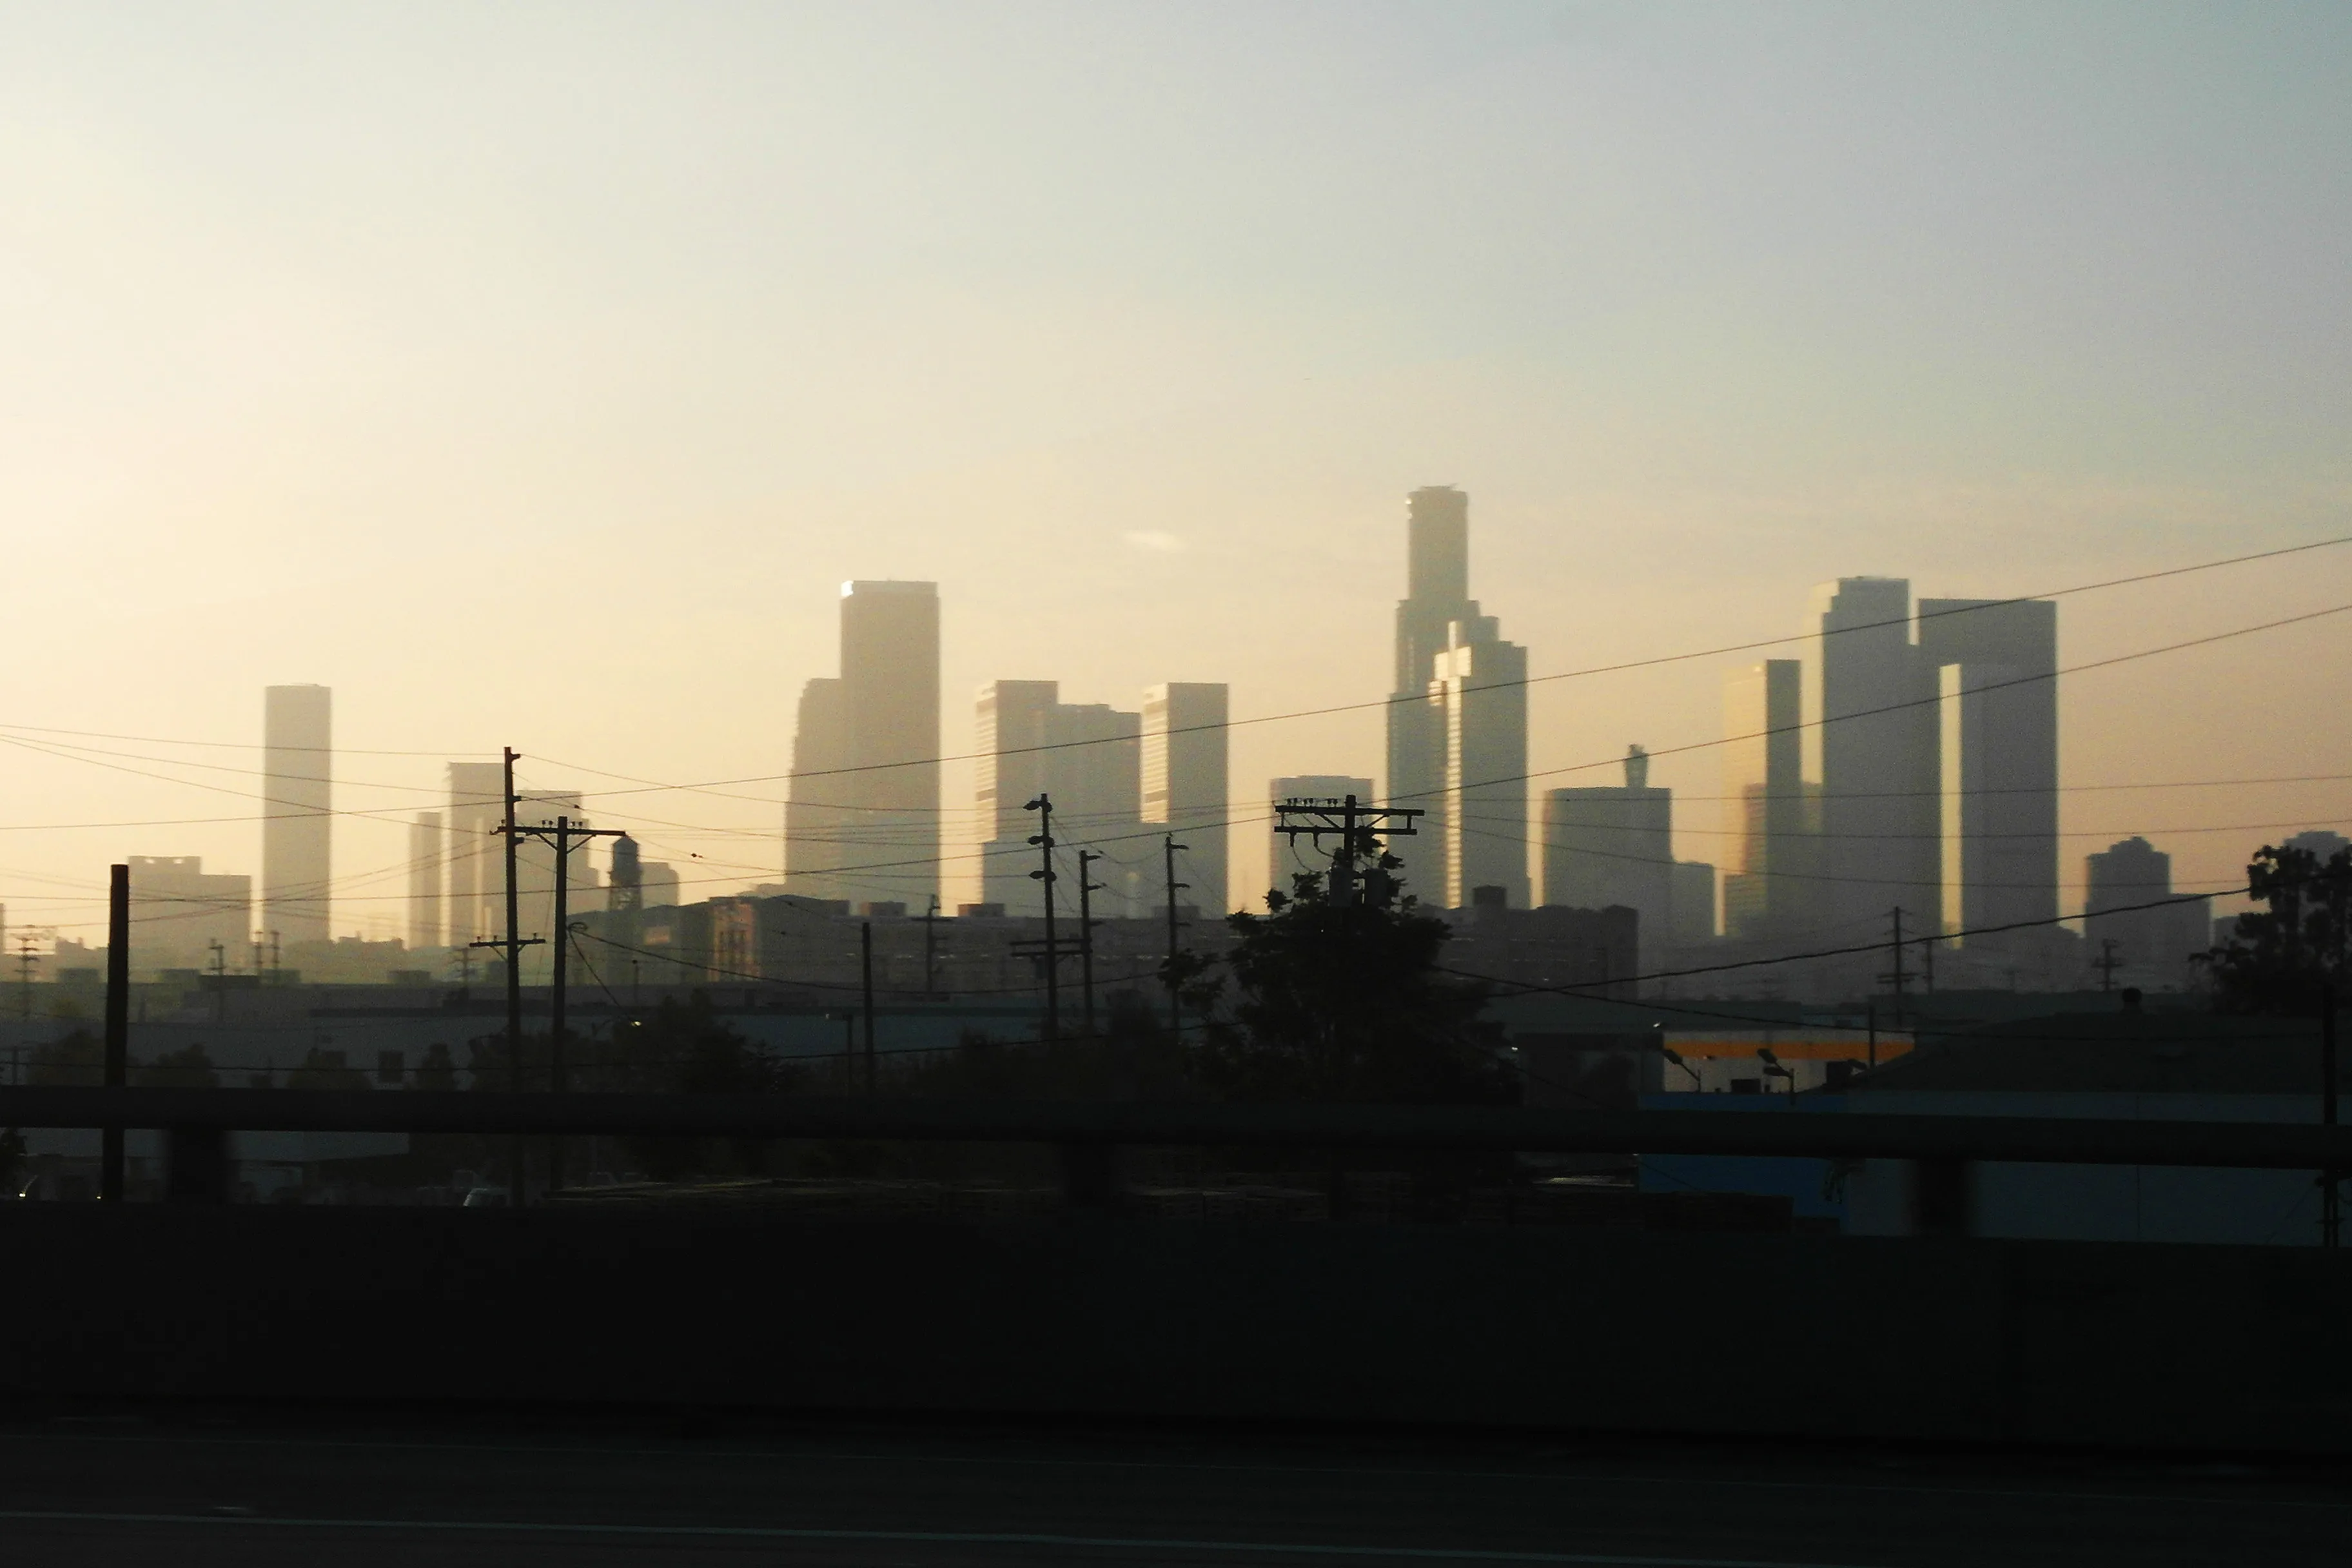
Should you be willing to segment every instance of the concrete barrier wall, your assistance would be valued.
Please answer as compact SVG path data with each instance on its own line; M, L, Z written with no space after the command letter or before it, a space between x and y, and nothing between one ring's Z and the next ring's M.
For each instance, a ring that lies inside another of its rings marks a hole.
M1378 1422L2342 1453L2352 1449L2352 1258L2285 1249L1351 1225L1065 1222L950 1225L770 1222L756 1216L26 1205L0 1210L0 1393L11 1394L627 1402L820 1409Z

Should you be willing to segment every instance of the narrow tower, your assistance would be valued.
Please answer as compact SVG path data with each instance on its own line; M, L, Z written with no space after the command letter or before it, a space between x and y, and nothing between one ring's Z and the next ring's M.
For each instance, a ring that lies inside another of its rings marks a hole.
M331 695L324 685L269 686L265 696L265 799L262 827L263 928L285 945L327 941L330 931L331 790Z

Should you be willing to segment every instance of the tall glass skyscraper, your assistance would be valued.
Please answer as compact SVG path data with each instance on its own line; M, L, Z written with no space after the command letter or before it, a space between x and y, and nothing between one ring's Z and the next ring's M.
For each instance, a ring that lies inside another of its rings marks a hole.
M812 680L803 692L787 809L787 886L796 892L857 902L895 901L923 910L939 891L940 844L940 611L936 583L863 579L842 585L839 676L830 683Z
M331 868L331 691L326 686L304 685L268 687L265 696L265 798L262 826L262 928L286 945L329 940Z

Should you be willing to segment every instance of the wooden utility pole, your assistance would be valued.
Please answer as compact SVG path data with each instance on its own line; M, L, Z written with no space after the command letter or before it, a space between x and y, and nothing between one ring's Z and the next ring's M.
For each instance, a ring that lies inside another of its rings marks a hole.
M1358 903L1360 886L1355 864L1360 857L1377 857L1380 837L1416 836L1415 819L1424 812L1422 808L1379 807L1361 803L1351 794L1340 799L1301 797L1276 803L1275 831L1284 834L1293 845L1303 833L1318 850L1323 835L1336 835L1339 844L1333 853L1328 885L1331 902L1342 908Z
M553 821L526 827L511 826L513 802L509 799L509 911L512 921L512 871L515 838L519 836L536 837L550 845L553 853L553 929L550 1006L550 1089L560 1094L568 1090L566 1051L568 1037L568 960L572 939L569 913L569 856L577 842L599 837L623 837L624 829L594 829L560 814ZM562 1186L564 1149L561 1137L551 1137L549 1146L549 1191ZM508 793L512 796L510 773Z
M1902 1027L1903 1011L1909 976L1905 964L1905 938L1903 932L1903 909L1898 905L1892 910L1891 970L1878 978L1891 984L1895 1000L1896 1027Z
M1171 1035L1181 1034L1181 990L1177 967L1180 925L1177 892L1188 889L1190 884L1177 880L1175 873L1175 856L1181 850L1188 850L1190 847L1177 844L1171 834L1163 837L1167 956L1165 969Z
M1028 875L1042 883L1045 931L1045 1040L1050 1043L1058 1039L1059 1025L1058 946L1055 936L1055 913L1054 851L1051 821L1053 808L1048 794L1042 792L1024 807L1040 813L1040 831L1027 841L1040 849L1042 867Z
M109 932L104 1028L103 1086L110 1089L127 1087L127 1044L129 1000L130 885L128 864L116 864L110 871ZM124 1194L124 1128L118 1121L101 1129L100 1199L109 1202L121 1202Z
M520 1094L524 1089L522 1006L519 954L524 946L541 944L541 938L522 938L519 932L520 915L517 866L519 835L516 818L518 800L514 781L514 765L520 755L509 747L502 749L504 812L501 832L504 844L505 933L502 937L472 941L468 947L498 949L505 954L506 1040L510 1060L509 1089ZM513 1206L520 1208L526 1202L526 1144L520 1133L514 1136L509 1199Z
M1081 963L1083 1031L1086 1038L1092 1039L1096 1033L1096 1005L1094 970L1094 922L1091 913L1090 892L1102 887L1090 881L1090 865L1104 857L1093 851L1082 849L1078 852L1080 932L1078 949Z

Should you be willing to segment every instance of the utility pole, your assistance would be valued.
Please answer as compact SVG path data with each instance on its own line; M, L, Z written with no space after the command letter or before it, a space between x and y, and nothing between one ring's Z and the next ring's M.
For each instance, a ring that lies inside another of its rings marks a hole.
M520 938L517 867L519 836L516 819L517 797L514 782L514 765L520 755L509 747L502 748L504 811L503 824L505 892L506 934L501 938L475 940L468 946L503 951L506 963L506 1037L510 1058L509 1089L518 1094L524 1089L522 1009L520 967L520 952L524 946L540 944L541 938ZM522 1207L526 1200L526 1147L522 1134L513 1139L509 1196L512 1207Z
M927 1001L936 995L935 977L936 957L936 924L940 916L940 900L934 891L929 897L928 908L923 917L925 931L924 963L924 994Z
M2113 991L2114 973L2123 963L2118 955L2120 941L2115 938L2102 938L2100 957L2093 961L2093 965L2101 974L2101 991L2105 994Z
M1177 844L1171 834L1163 837L1164 872L1166 894L1167 982L1171 1037L1181 1034L1181 993L1177 970L1180 926L1177 893L1191 885L1178 880L1175 874L1175 856L1181 850L1188 850L1190 847Z
M129 998L130 885L128 864L116 864L110 871L109 934L104 1029L103 1086L110 1090L127 1087L127 1046ZM124 1130L118 1121L101 1130L100 1199L109 1202L122 1202L124 1181Z
M1058 947L1055 937L1055 874L1053 858L1055 844L1051 830L1052 805L1048 794L1042 792L1024 807L1040 813L1040 831L1027 841L1041 849L1042 868L1028 874L1043 885L1045 931L1045 1040L1050 1043L1058 1040L1059 1026Z
M1897 905L1891 912L1893 933L1891 946L1893 969L1878 978L1891 984L1895 1002L1895 1020L1897 1027L1902 1026L1903 1006L1909 977L1905 966L1905 939L1903 933L1903 909Z
M1096 1032L1094 964L1094 921L1091 915L1090 893L1103 886L1090 882L1090 864L1103 858L1099 853L1081 849L1078 853L1080 935L1078 948L1081 962L1083 1032L1086 1038L1092 1039Z
M19 949L17 958L21 993L20 1001L20 1016L28 1022L32 1016L34 974L40 956L37 951L37 945L42 941L55 942L55 928L19 928L14 934Z
M225 945L215 939L208 943L212 958L213 973L215 983L214 990L215 1022L225 1020L226 990L226 970Z
M861 921L861 981L864 1052L866 1066L866 1089L869 1099L877 1093L877 1065L873 964L873 931L871 920Z
M550 1089L554 1093L568 1091L565 1053L568 1036L568 959L572 938L569 912L569 856L577 842L599 837L621 837L625 829L593 829L560 814L551 824L509 830L550 843L554 854L553 924L558 935L552 941L550 1009ZM550 1137L550 1192L562 1185L563 1146L560 1136ZM510 837L509 867L513 864Z
M1276 829L1292 843L1303 833L1318 850L1322 835L1332 834L1339 839L1333 855L1328 886L1332 903L1349 908L1360 901L1356 861L1360 856L1376 857L1380 847L1377 836L1416 836L1415 818L1424 814L1422 808L1376 807L1361 803L1351 794L1343 799L1297 798L1276 804Z
M1878 1064L1878 1037L1874 999L1866 1002L1866 1020L1868 1067L1874 1071Z

